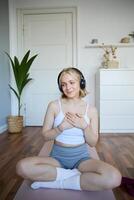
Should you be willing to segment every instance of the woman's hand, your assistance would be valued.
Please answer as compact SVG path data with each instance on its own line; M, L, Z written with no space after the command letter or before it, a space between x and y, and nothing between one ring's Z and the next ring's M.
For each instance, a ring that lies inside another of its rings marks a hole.
M82 129L85 129L87 126L88 125L85 120L83 116L83 115L76 113L76 114L69 112L67 112L65 118L66 118L68 123L75 127Z
M73 125L67 121L67 118L65 117L60 125L58 126L61 131L65 131L63 130L67 129L73 128Z

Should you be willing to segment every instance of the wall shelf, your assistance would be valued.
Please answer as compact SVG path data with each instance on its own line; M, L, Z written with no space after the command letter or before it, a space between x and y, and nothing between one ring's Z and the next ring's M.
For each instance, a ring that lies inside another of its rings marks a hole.
M97 48L108 47L112 46L123 47L134 47L134 43L112 43L108 44L90 44L85 46L85 48Z

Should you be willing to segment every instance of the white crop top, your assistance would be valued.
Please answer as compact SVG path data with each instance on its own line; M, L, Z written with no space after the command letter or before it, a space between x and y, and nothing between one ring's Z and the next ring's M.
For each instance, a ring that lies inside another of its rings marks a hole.
M83 144L85 141L83 130L79 128L74 127L69 129L64 130L61 134L57 136L55 140L61 142L65 144L73 144L71 145ZM60 111L56 117L55 118L54 123L54 127L58 127L56 126L60 125L64 118L65 117L61 107L61 101L59 100L58 99ZM88 116L87 115L88 107L88 103L87 105L84 117L86 122L89 124L90 122L90 120Z

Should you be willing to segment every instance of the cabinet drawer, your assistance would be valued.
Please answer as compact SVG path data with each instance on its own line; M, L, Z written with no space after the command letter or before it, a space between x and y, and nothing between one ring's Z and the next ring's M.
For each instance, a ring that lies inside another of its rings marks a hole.
M109 116L111 117L107 116L108 117L104 116L100 116L100 128L101 132L103 130L117 130L115 131L121 130L119 131L124 130L124 131L127 130L134 130L134 116L130 117L125 117Z
M119 86L113 85L115 86L109 85L111 86L104 85L106 86L100 86L100 100L134 100L134 86Z
M124 71L117 70L113 71L115 70L111 71L113 70L110 71L109 70L105 71L100 71L100 85L119 85L117 84L125 85L134 84L134 70L122 70Z
M134 115L134 101L100 101L100 115Z

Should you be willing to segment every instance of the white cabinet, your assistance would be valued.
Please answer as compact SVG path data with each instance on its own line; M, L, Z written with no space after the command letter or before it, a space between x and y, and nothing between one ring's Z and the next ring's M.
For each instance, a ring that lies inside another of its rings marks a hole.
M100 69L96 74L96 105L98 109L99 113L100 132L103 133L134 133L134 69Z

